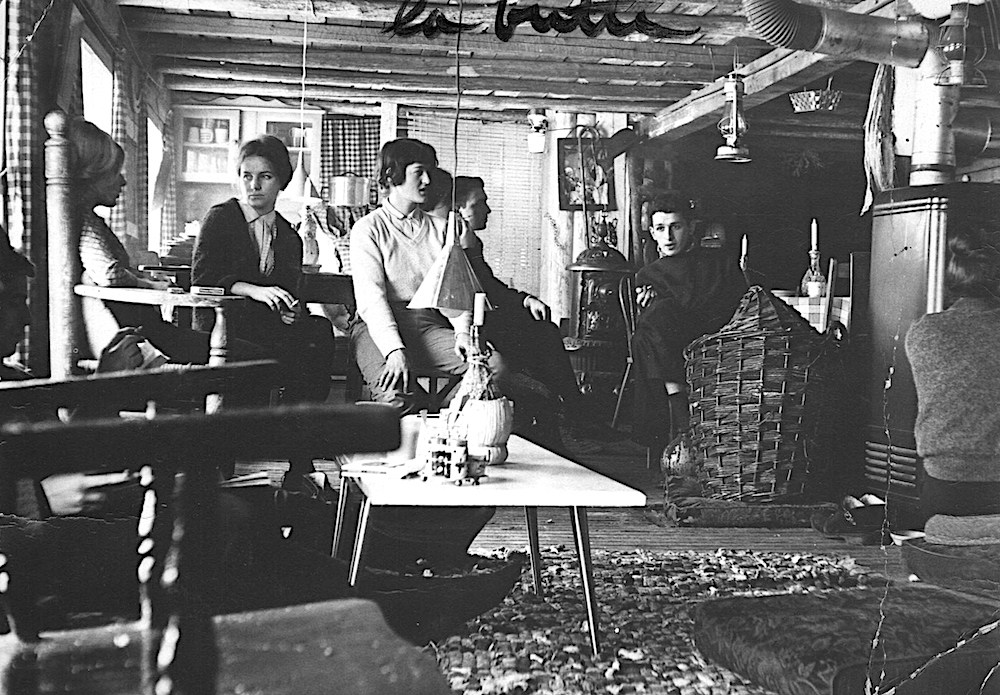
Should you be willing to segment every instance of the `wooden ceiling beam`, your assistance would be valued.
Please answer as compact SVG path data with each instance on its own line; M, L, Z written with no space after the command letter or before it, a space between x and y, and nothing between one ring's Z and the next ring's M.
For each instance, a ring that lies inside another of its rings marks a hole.
M745 95L744 106L746 111L805 86L840 69L853 61L810 52L776 49L744 66L740 71L744 76ZM668 107L654 116L643 120L639 128L641 133L651 139L675 140L716 124L725 103L723 87L724 79L720 78L713 84ZM891 0L864 0L851 8L852 13L892 16L895 6Z
M184 0L181 8L176 0L118 0L118 6L174 11L228 13L235 17L269 19L288 19L300 23L304 21L323 23L327 18L342 22L380 23L391 27L404 3L399 0L313 0L309 4L298 0ZM661 27L724 36L728 40L744 33L746 25L744 18L730 14L701 15L658 11L664 5L651 3L645 17ZM467 33L492 33L497 16L497 3L493 0L463 2L462 23L473 27ZM636 15L636 7L621 8L615 3L593 2L590 16L593 21L599 21L605 7L623 22L633 21ZM434 10L438 10L455 23L459 21L459 8L456 4L430 1L426 3L424 11L414 17L408 26L416 26ZM540 7L545 16L555 9L567 10L563 2L540 2ZM514 28L515 34L537 33L527 23ZM510 2L508 12L521 7L517 2ZM416 2L411 2L404 10L417 9ZM683 36L676 40L683 43Z
M531 79L545 79L549 78L660 82L689 85L690 89L700 88L728 70L728 66L720 63L684 61L653 61L649 66L621 65L560 61L555 75L552 63L535 60L531 61L496 58L482 58L474 56L461 56L462 77L516 77ZM150 34L143 41L143 46L151 55L247 65L273 65L292 67L302 65L301 47L279 46L268 43L253 43L209 39L178 42L176 38ZM409 53L376 53L364 51L311 48L307 53L308 68L363 72L390 71L394 74L436 75L455 74L455 58L450 56L425 56Z
M582 84L576 81L552 81L511 78L499 79L478 77L461 83L464 90L480 93L493 92L519 92L527 95L548 96L563 98L603 98L621 101L654 97L662 104L682 97L690 92L690 87L601 84ZM376 90L422 91L454 94L454 81L430 75L417 76L394 74L354 73L311 69L306 72L307 85L318 87L351 88L358 90ZM199 61L173 60L156 66L162 73L167 74L217 80L229 80L237 78L244 82L283 83L301 89L302 72L300 68L233 66L218 66Z
M637 99L561 98L545 95L524 94L516 92L490 95L479 95L471 91L462 93L462 105L468 108L498 111L526 111L530 108L551 108L569 112L592 113L601 111L644 114L651 114L662 108L663 102ZM250 96L279 99L300 99L301 85L235 80L217 80L167 75L164 80L165 87L171 91L194 92L219 97ZM454 107L455 94L431 94L424 90L406 91L395 89L369 90L306 85L305 99L311 103L332 102L348 102L372 104L386 100L393 100L409 106Z
M658 40L634 41L610 38L588 38L582 35L526 34L504 42L491 35L468 34L461 37L460 47L463 55L528 60L553 60L616 63L624 61L682 61L695 58L722 66L731 65L736 51L745 59L766 53L770 48L755 46L692 46ZM171 35L182 46L188 36L263 41L293 46L302 46L302 24L291 21L235 18L204 15L180 14L147 9L122 8L123 19L129 32ZM431 41L421 35L404 37L382 32L379 27L309 24L308 45L317 47L350 48L372 52L407 48L428 55L452 55L455 49L455 37L440 37ZM744 23L741 32L749 31Z

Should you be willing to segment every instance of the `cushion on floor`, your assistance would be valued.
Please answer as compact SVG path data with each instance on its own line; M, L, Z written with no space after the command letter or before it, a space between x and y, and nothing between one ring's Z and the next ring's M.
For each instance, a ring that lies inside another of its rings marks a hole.
M1000 544L964 545L947 545L927 542L926 538L905 541L902 548L902 561L907 571L918 576L923 582L946 588L995 598L1000 595Z
M831 592L717 599L694 608L694 641L704 656L781 695L863 695L867 676L878 684L881 670L886 672L878 693L901 681L935 655L947 650L997 618L994 603L963 597L931 587L893 585ZM997 661L1000 637L995 631L974 641L933 670L939 677L942 665L952 687L948 693L966 693L966 688L981 684ZM899 693L935 695L944 691L923 688L919 677ZM883 620L877 649L872 648L881 615Z

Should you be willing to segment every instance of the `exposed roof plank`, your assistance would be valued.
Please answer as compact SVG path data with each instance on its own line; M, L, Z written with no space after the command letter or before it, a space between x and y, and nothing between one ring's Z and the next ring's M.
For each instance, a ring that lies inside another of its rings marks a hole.
M483 79L585 81L600 84L613 80L643 83L655 87L663 83L685 90L671 93L672 98L683 97L713 81L719 74L718 69L694 66L637 67L633 66L589 65L567 62L554 63L492 59L465 58L460 61L462 77ZM178 45L175 40L172 47L163 38L145 43L153 45L152 52L162 58L158 64L163 67L172 66L171 71L177 75L181 66L198 67L198 62L231 66L236 69L270 66L281 68L299 67L302 63L302 50L266 45L253 46L241 41L238 48L231 42L209 40L203 43ZM402 76L418 75L437 80L443 75L455 75L455 59L447 57L429 57L390 53L375 54L356 51L313 51L308 60L309 70L325 70L343 73L389 73Z
M637 99L557 98L550 95L528 95L508 97L485 97L463 94L462 103L464 107L501 111L522 111L535 107L582 111L607 111L629 113L652 114L659 108L662 102ZM170 90L233 96L252 95L264 98L298 99L301 95L300 85L234 80L217 80L172 76L165 76L165 86ZM306 85L305 98L310 102L344 101L368 103L391 99L407 105L441 107L454 106L455 94L430 94L424 90L409 91L394 89L367 91L347 88L321 87Z
M270 19L290 18L294 21L323 22L327 17L341 22L365 22L392 25L403 3L399 0L314 0L310 4L298 0L185 0L182 7L189 12L226 12L235 17ZM657 12L647 11L647 18L662 27L683 30L696 30L732 37L738 35L745 27L745 21L740 17L730 14L700 15L696 13ZM497 16L497 2L489 0L463 2L461 23L476 26L469 33L491 33ZM411 24L419 24L433 10L440 10L449 20L459 22L459 8L456 4L428 2L424 11L415 16ZM615 13L617 18L624 22L634 20L635 12L612 3L593 2L591 16L594 21L598 21L604 8ZM176 0L119 0L120 7L137 7L175 11L179 9ZM539 3L545 16L556 9L567 10L563 3ZM521 25L515 29L516 33L534 33L530 26ZM405 9L417 9L416 3L409 3ZM516 9L519 3L508 3L509 9Z
M637 41L609 38L589 38L576 34L557 35L520 34L505 42L492 35L462 34L460 48L472 55L497 56L526 59L598 61L609 58L627 60L675 59L694 54L714 57L720 65L731 65L735 48L726 46L689 46L655 40ZM303 30L301 24L292 21L239 19L226 17L179 14L139 8L123 8L122 15L130 32L158 33L172 35L182 42L187 35L220 38L240 38L301 46ZM308 31L309 47L384 50L403 47L450 54L455 49L455 37L440 37L430 41L421 35L404 37L392 35L372 27L326 24L310 24ZM767 50L756 47L739 47L740 55L758 55ZM742 33L748 32L744 22Z
M582 84L576 81L532 80L513 78L502 79L480 77L463 83L465 88L482 92L515 91L530 95L563 95L567 98L611 98L623 101L643 98L654 88L661 99L679 98L691 91L688 87L594 84ZM361 73L311 69L306 72L306 84L318 87L351 88L357 90L423 90L452 94L454 85L431 75L416 75ZM302 72L300 68L240 66L232 65L220 66L198 61L178 60L156 66L165 74L220 80L230 80L237 76L241 81L283 83L294 86L297 91L301 89Z

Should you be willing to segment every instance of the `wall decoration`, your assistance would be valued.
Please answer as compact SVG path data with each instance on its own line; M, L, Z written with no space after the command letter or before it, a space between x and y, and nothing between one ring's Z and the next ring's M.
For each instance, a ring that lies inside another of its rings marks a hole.
M577 138L573 137L559 139L557 145L560 209L567 211L611 211L617 209L614 186L613 162L604 156L606 138Z

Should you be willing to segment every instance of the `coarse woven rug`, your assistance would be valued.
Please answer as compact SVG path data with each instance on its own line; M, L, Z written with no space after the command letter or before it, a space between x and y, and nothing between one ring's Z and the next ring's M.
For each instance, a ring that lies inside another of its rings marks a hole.
M771 694L730 671L706 661L694 647L692 612L699 603L720 597L824 592L885 582L881 576L856 565L852 559L803 554L723 550L704 552L593 551L603 653L595 658L590 651L585 606L575 551L561 546L543 550L543 598L532 593L530 568L526 568L519 582L500 605L467 624L464 630L428 647L436 653L439 665L454 691L469 694L643 693L669 695Z

